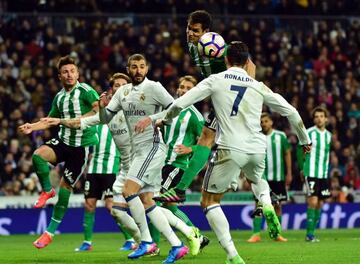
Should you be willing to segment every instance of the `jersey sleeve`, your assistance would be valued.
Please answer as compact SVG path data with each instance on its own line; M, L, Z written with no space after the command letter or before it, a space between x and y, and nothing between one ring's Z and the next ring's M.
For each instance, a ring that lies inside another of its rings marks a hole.
M169 123L171 119L178 115L181 111L183 109L193 104L202 100L211 95L212 91L211 88L211 84L213 81L212 75L208 78L207 78L200 82L200 83L178 99L176 99L168 111L164 120L167 123Z
M99 113L94 114L96 115L89 116L82 118L80 118L80 129L83 130L90 127L94 125L100 124L100 120Z
M270 88L268 88L264 83L259 83L260 87L259 92L262 93L264 100L264 104L270 107L274 111L287 118L293 129L294 129L299 140L302 145L306 145L311 143L310 139L306 131L305 127L301 118L297 110L291 105L279 94L272 92Z
M87 87L87 92L83 94L85 95L83 97L87 104L92 105L95 101L99 100L99 96L97 92L90 86L86 84L81 84L84 85Z
M192 127L194 135L198 138L200 137L205 121L201 113L196 110L197 111L193 113L191 119L192 117Z
M50 111L48 115L50 117L52 117L61 118L61 114L57 105L57 100L58 96L56 96L52 102L51 110Z
M153 97L155 101L165 109L169 107L172 103L174 100L173 98L168 92L162 85L161 83L157 82L155 86L154 93Z

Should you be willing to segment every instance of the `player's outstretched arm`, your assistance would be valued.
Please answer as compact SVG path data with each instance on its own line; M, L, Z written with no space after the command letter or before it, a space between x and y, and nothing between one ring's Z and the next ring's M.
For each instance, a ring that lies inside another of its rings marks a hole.
M175 100L168 110L166 115L163 121L167 124L171 123L171 120L178 115L182 110L183 109L197 102L201 101L211 95L212 91L211 90L212 85L211 85L213 81L212 76L210 76L202 81L189 91L185 94L179 98Z
M94 115L80 118L80 129L83 130L92 126L100 124L100 118L99 113L97 113Z
M19 132L23 134L29 134L33 132L34 131L43 130L51 127L53 125L49 125L47 122L40 120L40 121L33 123L26 123L18 127Z
M272 92L265 84L261 83L262 86L260 90L264 97L264 104L268 106L273 110L277 112L288 119L291 126L295 131L301 145L311 145L311 141L308 135L302 120L297 110L291 105L279 94Z
M99 117L100 123L105 124L109 123L112 119L117 113L118 111L122 110L122 107L121 102L118 98L118 93L120 89L113 95L110 100L110 95L106 92L105 92L100 95L99 104Z
M65 119L49 117L45 117L47 118L42 118L41 121L45 122L50 126L56 126L61 125L65 126L69 128L78 129L80 128L80 118Z

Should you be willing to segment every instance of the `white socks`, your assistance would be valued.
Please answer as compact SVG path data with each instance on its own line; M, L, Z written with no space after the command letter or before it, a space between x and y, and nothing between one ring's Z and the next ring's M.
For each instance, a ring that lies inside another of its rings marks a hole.
M172 246L180 246L181 242L174 232L170 226L168 221L166 217L163 213L161 209L155 205L145 210L147 211L147 215L152 223L158 231L163 234Z
M140 243L141 239L141 234L139 229L133 218L126 212L126 208L118 207L116 206L111 209L111 213L116 222L120 224L130 233L137 243Z
M253 183L251 184L252 190L257 199L259 200L262 205L271 205L270 190L269 186L266 180L262 179L260 179L257 184Z
M127 202L132 216L140 230L141 235L141 239L142 241L151 242L153 241L149 230L145 214L145 210L143 205L138 195L135 195L127 197L125 199Z
M227 254L228 258L232 258L239 254L238 253L235 247L231 237L230 231L229 224L220 206L220 204L215 204L206 208L205 213L206 213L206 217L212 229L215 233L222 247L223 247Z
M170 210L166 209L167 208L160 207L161 210L171 226L177 229L183 234L187 237L189 237L192 233L192 228L186 224L179 218L173 214Z

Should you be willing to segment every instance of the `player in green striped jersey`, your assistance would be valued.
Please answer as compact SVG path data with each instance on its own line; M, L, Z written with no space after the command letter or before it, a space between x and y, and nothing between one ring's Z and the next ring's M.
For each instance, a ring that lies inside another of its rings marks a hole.
M129 141L128 129L124 119L123 113L119 112L117 118L115 118L106 126L100 123L99 115L97 114L82 118L67 119L51 118L47 118L48 122L54 125L58 125L61 123L67 127L79 129L83 130L93 126L97 128L100 140L95 149L89 168L87 179L85 183L85 201L84 230L84 241L80 247L74 251L88 251L92 249L92 235L94 223L96 203L103 195L105 200L105 206L109 211L121 229L125 237L125 243L120 250L133 250L136 246L134 240L127 230L136 236L139 231L133 219L125 212L127 205L121 194L122 185L125 180L124 177L128 169L131 158L131 145ZM122 86L131 82L130 77L122 73L115 73L109 80L112 95ZM121 171L119 171L119 165L121 165ZM120 159L121 154L121 164L119 164Z
M92 237L95 218L95 212L97 200L104 198L105 206L111 213L113 195L112 186L115 180L117 172L119 171L120 158L120 154L112 138L111 133L107 125L100 124L96 126L97 131L100 141L94 148L89 166L84 187L85 202L84 206L85 208L83 222L84 240L81 246L74 251L87 251L92 249Z
M267 145L264 178L268 181L271 191L277 196L279 203L272 204L281 224L281 201L287 201L287 195L286 186L289 186L292 180L291 170L292 172L291 161L291 147L284 132L273 129L273 119L269 113L263 113L261 116L261 123L262 131L266 136ZM253 243L261 241L260 233L262 222L262 216L255 216L253 222L253 235L246 241ZM286 242L288 240L279 235L274 241ZM285 166L286 168L286 178L285 175Z
M60 182L60 187L58 195L58 200L54 208L51 221L46 231L32 244L38 248L43 248L49 244L58 226L61 222L67 210L69 200L72 189L82 174L87 164L89 146L99 143L95 128L90 128L86 130L71 129L61 125L57 138L52 139L36 149L33 155L33 166L39 178L43 191L35 204L34 208L39 208L43 207L48 199L55 196L55 192L50 183L48 162L54 165L64 161L64 176ZM74 118L86 115L94 111L98 111L98 101L99 97L95 90L86 84L78 82L79 72L75 62L71 57L67 56L61 58L58 65L59 77L63 87L60 92L58 92L53 101L49 117L66 118ZM31 124L27 123L19 127L20 132L28 134L33 131L46 129L51 126L44 120L39 121Z
M307 191L307 202L308 206L307 213L307 226L306 241L313 242L319 241L314 235L316 227L321 217L321 210L324 200L330 197L328 173L330 149L331 147L331 133L326 128L328 117L328 113L326 109L322 107L316 107L313 111L312 115L315 126L312 127L307 130L309 136L312 142L312 148L311 153L305 156L305 160L303 164L303 168L301 168L301 158L299 161L300 169L303 169L302 173L305 177L305 183Z
M175 187L155 199L162 202L167 201L181 202L185 201L185 190L189 187L193 180L204 167L208 160L212 146L214 145L216 130L216 120L214 112L212 110L205 122L201 135L197 143L197 146L189 163L188 169L185 171L181 180ZM187 40L190 55L203 77L207 77L211 74L219 73L226 70L225 57L217 58L208 58L200 55L197 46L198 42L202 35L210 31L210 27L212 22L212 17L206 10L197 10L189 14L187 26L186 30ZM251 77L255 77L255 65L250 59L249 62L244 68Z

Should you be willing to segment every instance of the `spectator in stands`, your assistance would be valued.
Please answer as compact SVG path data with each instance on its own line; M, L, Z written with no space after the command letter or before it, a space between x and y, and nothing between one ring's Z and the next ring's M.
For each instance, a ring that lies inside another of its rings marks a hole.
M50 131L35 133L31 139L17 134L16 127L21 123L38 121L50 108L50 102L58 90L57 79L56 62L60 56L70 53L81 61L83 81L89 82L98 90L106 89L108 75L115 71L125 70L126 60L130 52L144 52L149 59L151 66L149 79L161 80L171 93L178 75L197 75L187 53L183 52L186 47L180 40L185 38L181 29L185 22L181 16L168 17L169 12L176 14L186 13L205 7L203 0L183 1L186 5L169 6L172 1L158 1L156 7L149 1L142 1L142 12L162 12L166 16L148 17L126 14L120 18L89 16L91 17L50 17L40 21L37 16L24 18L20 15L0 18L1 29L0 34L0 184L4 193L11 194L8 182L16 180L16 176L23 172L29 180L28 166L30 161L26 155L51 137ZM254 20L238 19L238 17L228 16L215 19L214 28L228 41L236 37L242 39L252 47L251 52L257 66L257 78L280 92L297 107L308 127L311 122L310 110L323 103L331 112L329 128L334 136L333 162L331 171L332 175L341 171L340 186L347 175L347 184L356 186L360 160L360 44L358 36L360 24L357 20L340 19L336 20L293 20L280 21L271 19ZM356 1L347 1L339 7L338 1L330 1L326 10L317 1L311 1L307 4L299 4L307 1L267 1L263 3L247 0L234 2L222 0L217 2L216 10L225 15L250 13L255 14L290 14L347 15L360 13L360 4ZM52 12L119 12L113 6L119 0L97 1L76 0L77 5L70 10L62 1L52 1ZM2 7L5 12L27 11L48 12L45 6L37 5L38 1L32 0L7 1ZM137 8L138 1L121 0L122 6L129 12L141 12ZM280 128L290 134L287 123L279 120ZM206 116L208 105L203 104L198 106ZM354 169L343 170L352 158ZM298 184L292 184L293 188L302 189ZM12 139L17 139L19 143L11 143ZM10 154L11 166L8 160ZM252 3L248 8L248 2Z

